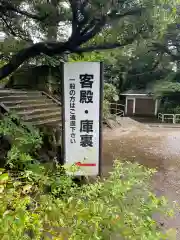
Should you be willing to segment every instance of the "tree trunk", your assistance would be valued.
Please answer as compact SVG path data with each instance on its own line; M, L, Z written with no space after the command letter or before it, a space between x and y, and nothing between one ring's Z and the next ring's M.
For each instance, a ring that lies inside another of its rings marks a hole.
M52 20L51 21L48 26L47 39L50 41L57 41L58 31L58 23L59 21L57 17L55 16L58 16L59 15L58 10L58 8L59 0L50 0L50 3L49 4L53 6L54 10L54 17L50 19Z

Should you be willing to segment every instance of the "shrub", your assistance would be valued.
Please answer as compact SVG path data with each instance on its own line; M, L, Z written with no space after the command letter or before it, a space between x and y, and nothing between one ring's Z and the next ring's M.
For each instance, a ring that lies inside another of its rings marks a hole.
M110 102L114 102L114 98L118 98L118 93L116 88L113 84L107 83L105 83L104 86L104 99Z
M166 114L180 114L180 105L175 105L174 103L174 105L170 103L168 104L167 104L159 109L159 112Z
M110 108L110 103L114 102L115 97L117 99L118 97L117 90L115 86L113 84L105 83L104 86L104 94L103 109L103 115L104 119L107 119L111 117Z
M1 184L0 203L0 233L1 239L11 240L38 239L50 239L50 236L57 240L64 239L70 239L74 240L85 239L133 239L154 240L167 239L167 235L162 233L151 216L156 212L163 213L167 210L167 203L165 198L157 198L149 189L149 179L152 175L153 171L133 163L122 163L116 160L114 169L109 178L103 181L98 180L94 183L84 185L79 187L73 183L71 177L59 174L56 168L56 174L50 175L44 172L40 179L39 183L27 181L27 173L23 173L26 178L26 183L14 178L8 177L7 173L3 173L0 177ZM40 182L51 186L51 193L45 193ZM60 193L58 199L56 193ZM37 174L31 173L35 176Z
M177 106L173 109L175 114L180 114L180 105Z
M110 118L111 114L110 113L110 103L105 99L104 98L103 105L103 119L105 120L109 118Z
M1 123L1 133L11 135L12 139L12 149L15 145L17 152L15 155L11 148L8 154L8 159L13 159L10 162L16 171L12 170L8 171L4 169L0 169L0 236L2 240L26 240L31 239L38 240L42 239L67 240L79 240L84 239L95 240L118 239L149 240L172 239L166 233L162 233L157 224L151 216L155 213L163 213L172 214L172 210L169 210L167 202L164 197L158 198L152 193L149 184L150 179L154 171L135 163L115 161L114 170L106 180L98 179L93 183L88 183L81 186L76 185L73 181L73 176L68 176L64 174L65 169L57 165L52 168L37 162L27 161L34 146L40 144L41 138L36 130L31 129L31 134L26 134L26 130L22 126L16 127L12 124L12 120L6 118ZM15 165L19 166L18 161L22 162L26 166L19 172Z
M35 155L37 149L41 147L42 141L42 137L39 131L31 126L32 125L25 124L20 122L20 120L17 116L13 115L6 115L0 122L0 134L5 136L9 136L11 140L11 148L7 156L7 163L10 168L23 168L24 164L26 165L29 163L34 159L33 155Z

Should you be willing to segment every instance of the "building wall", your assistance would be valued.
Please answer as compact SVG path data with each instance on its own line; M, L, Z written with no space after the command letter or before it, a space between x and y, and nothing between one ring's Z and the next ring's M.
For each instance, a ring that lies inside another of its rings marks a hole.
M155 111L155 100L151 99L142 99L136 98L135 113L137 115L154 115Z
M130 96L126 96L126 111L125 109L126 114L132 112L134 113L128 115L139 115L150 116L155 115L157 114L158 104L158 100L154 100L152 97L144 96L136 96L132 95ZM133 111L130 110L130 107L132 110L132 101L131 102L131 104L129 104L128 100L132 100L133 100Z

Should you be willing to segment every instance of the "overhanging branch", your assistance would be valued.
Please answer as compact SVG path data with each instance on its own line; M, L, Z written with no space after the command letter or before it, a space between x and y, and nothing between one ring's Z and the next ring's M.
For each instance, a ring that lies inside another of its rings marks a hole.
M73 38L77 33L78 27L78 4L76 0L69 0L71 8L72 14L72 22L71 20L72 24L72 33L71 37Z
M81 45L86 42L87 42L99 33L100 33L104 26L105 26L106 22L106 18L104 17L102 17L101 20L100 20L95 24L94 25L92 28L93 29L86 30L87 32L84 31L84 29L82 33L81 31L81 38L79 42L79 45Z
M22 64L29 59L44 54L50 56L60 55L66 52L72 53L76 53L80 54L84 52L89 52L101 50L112 49L125 46L132 43L140 33L142 30L138 32L131 37L126 39L122 42L108 43L100 45L85 47L80 46L86 43L100 32L107 23L111 26L111 21L117 20L127 16L139 14L142 10L142 8L136 8L123 12L119 13L115 11L113 12L106 13L101 12L94 16L92 12L88 8L88 0L69 0L71 5L72 15L72 25L73 31L72 35L67 42L63 43L57 42L44 42L31 45L31 46L20 51L12 57L8 64L0 68L0 79L6 77L15 71ZM11 3L7 0L0 0L0 12L10 17L11 13L16 16L20 15L28 17L28 18L43 21L44 18L35 14L30 13L26 11L22 10ZM90 12L91 14L90 18L89 16Z
M13 29L12 28L7 21L5 17L1 16L3 17L1 17L7 29L8 29L12 36L16 37L17 36Z
M118 19L123 18L127 16L138 15L140 15L143 10L145 10L145 8L136 8L126 11L122 12L124 13L117 13L111 12L108 14L106 15L112 19Z
M83 47L75 49L74 52L75 53L79 54L88 52L104 50L114 49L116 48L123 47L132 43L136 40L137 36L141 33L141 29L140 31L136 33L136 34L129 38L125 39L123 43L116 42L114 43L109 43L101 44L93 46Z
M82 48L78 48L74 50L74 53L78 53L79 54L89 52L95 51L106 50L113 49L126 46L127 45L133 42L135 40L130 41L132 42L126 43L128 42L124 43L113 43L105 44L94 46L86 47Z
M49 56L57 55L59 54L60 55L66 51L68 50L69 42L63 43L50 43L47 42L43 43L38 43L31 46L27 48L21 50L11 58L11 60L1 68L0 69L0 80L6 77L12 73L26 61L31 58L33 58L42 54L42 53Z
M24 10L22 10L13 6L13 5L7 2L7 0L0 0L0 12L5 12L9 11L14 12L21 15L25 16L32 19L41 21L45 19L46 18L45 16L43 17L39 16L35 14L32 14Z

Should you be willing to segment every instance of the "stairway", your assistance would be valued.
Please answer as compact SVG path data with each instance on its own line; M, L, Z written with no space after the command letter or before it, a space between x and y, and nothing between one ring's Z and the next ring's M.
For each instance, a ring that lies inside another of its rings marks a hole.
M20 117L23 121L28 122L35 126L40 126L45 125L52 126L61 125L61 103L57 100L51 96L44 92L38 91L21 90L7 89L0 89L0 105L4 112L14 113Z

